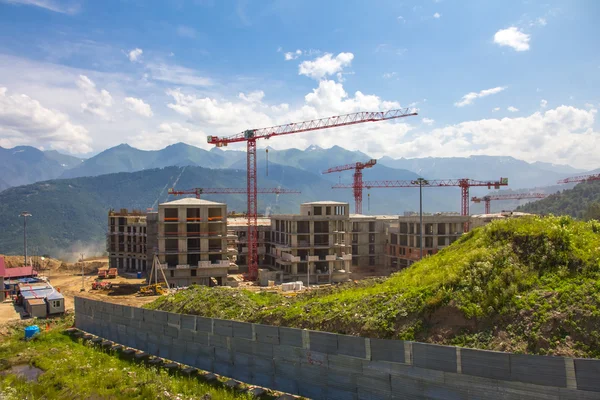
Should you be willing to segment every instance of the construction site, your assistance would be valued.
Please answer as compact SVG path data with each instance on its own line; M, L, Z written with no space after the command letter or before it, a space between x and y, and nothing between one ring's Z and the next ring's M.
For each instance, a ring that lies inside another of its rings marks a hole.
M391 120L418 115L408 108L383 112L364 112L246 131L230 137L208 136L208 143L220 147L245 142L247 149L247 188L170 188L168 193L173 196L187 196L158 204L158 209L108 211L107 249L110 267L122 273L141 273L169 288L187 287L191 285L220 286L276 286L294 282L299 287L340 283L372 276L386 276L438 252L474 227L511 214L489 215L485 218L471 216L469 212L470 201L490 203L491 198L470 198L469 190L472 186L496 190L508 185L508 178L491 179L486 181L468 179L432 179L371 181L363 180L363 170L376 166L377 160L373 159L329 168L323 174L353 171L353 182L349 184L336 183L332 189L351 189L354 197L353 211L349 203L319 199L301 204L298 214L263 215L258 213L258 195L263 193L290 194L299 192L281 188L259 188L257 180L257 141L286 135L365 123ZM367 215L362 212L363 189L403 188L422 191L423 187L458 187L461 191L461 213L440 212L432 214L422 213L422 205L414 204L421 212L406 212L402 215ZM226 204L200 198L209 194L247 194L247 211L242 215L229 213Z

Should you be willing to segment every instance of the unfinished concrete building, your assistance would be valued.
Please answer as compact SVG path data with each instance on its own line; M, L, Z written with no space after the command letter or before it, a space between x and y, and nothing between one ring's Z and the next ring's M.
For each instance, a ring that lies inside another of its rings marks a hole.
M233 239L230 245L236 257L237 268L240 273L244 273L248 272L248 263L247 259L248 253L247 236L248 222L247 218L235 217L237 218L228 218L227 222L228 236ZM265 264L265 254L270 253L271 219L267 217L259 217L257 220L258 236L258 245L259 267L262 268Z
M412 213L398 218L398 227L390 227L388 230L388 244L386 250L387 265L391 268L395 270L401 269L412 264L420 259L420 218L418 214ZM469 216L461 216L456 213L439 213L434 215L428 214L423 215L423 224L424 228L423 237L424 242L423 251L423 257L434 254L455 241L463 234L463 225L470 220Z
M107 251L109 255L109 264L111 268L118 268L119 271L144 271L148 268L147 255L147 233L146 214L138 210L132 210L130 213L126 208L119 211L109 210L108 215Z
M377 268L382 269L385 265L385 254L387 235L387 229L390 224L397 223L398 216L378 216L355 214L350 214L351 237L352 269L353 273L362 272L375 272Z
M195 284L210 286L225 284L230 263L227 250L227 204L192 198L185 198L178 200L159 204L157 217L158 221L157 238L157 253L169 283L173 287L183 287Z
M351 253L349 207L348 203L328 201L302 203L300 210L300 214L276 215L271 216L271 250L267 257L267 263L274 268L284 272L283 281L302 281L306 284L310 279L310 284L317 284L343 282L349 280L352 257Z

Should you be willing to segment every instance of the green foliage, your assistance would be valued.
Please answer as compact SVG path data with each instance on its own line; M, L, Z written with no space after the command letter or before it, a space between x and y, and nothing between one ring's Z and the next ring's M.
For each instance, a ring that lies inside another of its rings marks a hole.
M455 344L499 350L509 350L539 354L566 354L582 356L600 356L600 235L597 221L582 222L566 217L540 217L534 216L497 221L470 233L435 255L385 279L373 279L316 290L293 298L220 288L195 287L157 300L148 306L152 308L215 317L384 338L393 338Z
M0 358L3 362L0 369L7 370L13 365L28 364L44 370L37 382L29 382L12 374L0 375L0 396L5 400L30 399L142 399L197 399L208 393L207 398L222 399L248 398L248 396L217 388L196 379L169 375L164 369L146 367L118 358L116 354L108 354L80 341L75 341L58 329L41 333L37 338L27 342L22 340L23 331L20 329L10 337L0 342Z
M515 209L519 211L545 215L551 214L556 215L568 215L576 218L585 219L600 218L600 181L581 182L573 188L551 195L544 199L526 204ZM592 214L587 215L588 212Z

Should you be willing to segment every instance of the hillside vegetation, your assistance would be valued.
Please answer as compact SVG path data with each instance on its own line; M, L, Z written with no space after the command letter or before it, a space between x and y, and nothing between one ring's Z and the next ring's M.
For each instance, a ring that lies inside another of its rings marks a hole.
M439 253L385 279L363 281L316 291L293 298L284 298L276 294L258 293L220 288L194 287L171 296L160 298L146 307L184 313L374 337L413 340L497 350L542 354L600 356L600 223L575 221L569 217L532 217L498 221L473 231Z
M527 212L544 215L552 214L557 215L569 215L576 218L585 219L600 219L600 213L600 180L596 181L585 182L578 184L573 188L551 195L544 199L526 204L517 208L517 211Z

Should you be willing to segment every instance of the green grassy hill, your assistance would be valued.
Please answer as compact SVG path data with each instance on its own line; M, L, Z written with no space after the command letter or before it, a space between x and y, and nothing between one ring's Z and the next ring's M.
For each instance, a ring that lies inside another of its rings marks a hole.
M517 208L517 211L527 212L544 215L552 214L557 215L569 215L576 218L589 219L593 218L597 219L600 218L600 214L591 214L594 208L600 206L600 180L580 183L573 188L551 195L544 199L526 204Z
M276 294L258 293L220 288L195 287L171 296L159 298L148 306L152 308L208 316L384 338L396 338L497 350L542 354L600 356L600 223L575 221L568 217L528 217L496 222L471 232L441 252L385 279L363 281L320 290L293 298L284 298Z

